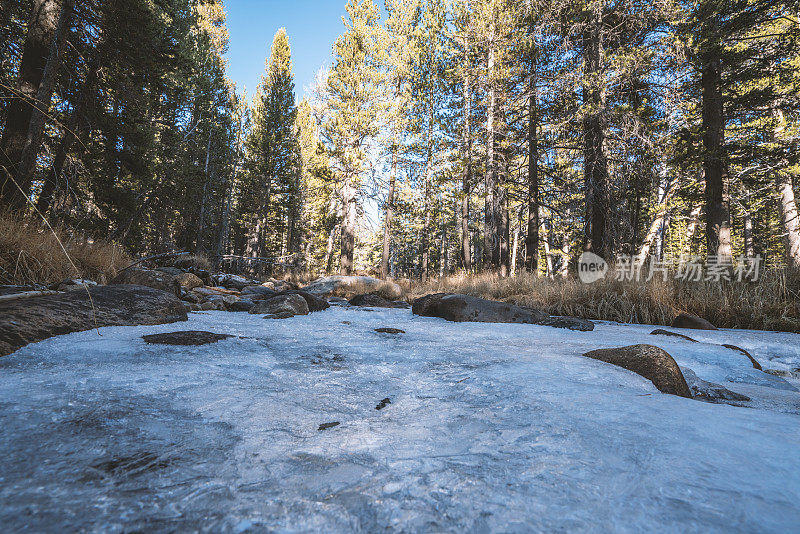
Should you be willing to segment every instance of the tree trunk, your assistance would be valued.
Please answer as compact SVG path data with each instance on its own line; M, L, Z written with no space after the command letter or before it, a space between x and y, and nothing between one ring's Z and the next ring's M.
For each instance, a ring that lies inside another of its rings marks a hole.
M470 209L469 202L472 179L472 144L471 121L471 96L470 76L466 73L463 85L464 127L463 138L465 163L463 172L461 208L461 248L464 271L469 273L472 267L471 244L471 239L469 227L469 213ZM469 68L469 48L465 37L465 55L464 60L465 68Z
M798 210L793 189L792 178L790 173L780 172L777 175L777 187L780 198L779 204L786 248L785 255L787 265L793 268L800 269L800 221L798 218Z
M607 216L610 205L608 194L608 167L605 149L605 86L601 80L603 47L602 34L602 4L597 1L592 9L583 37L583 46L585 65L583 88L583 101L586 114L583 121L584 137L584 177L586 185L586 213L585 230L586 250L610 260L611 246L608 230Z
M519 242L520 224L515 227L513 234L513 238L511 246L510 274L513 278L516 274L517 254Z
M346 175L342 188L343 215L341 225L340 275L351 275L353 271L354 248L355 240L356 206L355 189L351 183L351 177Z
M528 214L526 240L526 255L525 262L526 270L534 274L538 273L539 230L540 226L539 211L539 179L538 126L538 111L536 71L537 70L535 52L532 51L530 60L529 81L528 116Z
M429 120L427 139L427 157L424 188L423 213L424 218L421 239L421 279L424 283L428 278L429 261L429 235L431 219L430 200L430 191L432 176L432 142L431 131L432 125Z
M565 235L564 243L562 248L563 252L561 258L562 256L562 262L560 268L560 273L562 278L567 278L569 275L569 261L570 259L571 247L566 235Z
M744 253L745 257L754 257L753 229L753 221L751 212L748 209L744 214Z
M204 171L205 179L202 192L196 239L195 246L195 253L198 254L204 252L203 239L203 235L205 228L205 212L206 208L209 185L212 177L209 171L211 143L212 135L210 128L205 159Z
M546 238L543 240L545 260L546 260L546 276L551 279L554 275L553 270L553 262L550 245L551 239L550 224L548 220L543 217L540 212L541 228Z
M785 259L787 266L800 270L800 221L793 186L792 175L779 170L775 176L777 189L780 199L779 206L785 244ZM773 114L776 124L773 133L773 141L778 141L778 131L785 128L785 119L781 109L774 109Z
M495 61L494 36L495 30L494 15L492 12L492 17L489 42L487 68L488 74L488 92L489 96L487 110L487 167L485 175L484 256L484 265L493 270L499 268L499 250L497 206L496 191L496 145L495 117L497 103L494 77Z
M385 279L390 275L389 265L391 242L391 235L394 207L395 186L397 173L398 157L397 153L398 149L396 132L393 137L391 150L392 154L391 169L388 187L387 197L384 209L384 227L381 264L381 277Z
M691 249L692 241L696 233L700 220L700 215L702 207L701 205L696 205L691 211L689 217L689 222L687 226L685 239L687 239L682 249L682 254L691 254Z
M225 253L230 229L230 217L234 191L236 184L237 172L241 154L241 145L243 126L243 117L239 116L235 149L235 157L230 178L227 183L225 203L223 212L221 228L218 237L216 252L217 257L221 256Z
M702 120L704 155L703 164L705 181L706 231L707 254L711 256L716 255L720 263L731 261L730 220L728 204L728 181L724 150L724 122L722 93L721 89L722 83L719 58L713 57L704 59L702 66Z
M660 259L663 248L663 244L664 232L668 215L668 209L669 203L677 188L672 186L667 182L666 171L662 175L659 185L658 200L659 202L656 213L651 224L640 249L637 260L643 264L650 255L653 248L656 248L655 257Z
M439 267L438 272L440 277L444 276L447 260L446 256L447 254L447 225L446 223L444 206L443 205L440 216L441 220L440 227L441 234L439 252Z
M325 266L325 273L329 275L332 271L333 255L334 244L336 236L336 232L338 227L335 223L335 221L332 221L330 229L328 235L326 246L326 253L323 262Z
M510 256L509 252L510 230L510 222L507 192L506 187L508 173L507 158L504 153L502 176L499 181L496 197L499 210L499 232L500 236L499 249L499 273L501 277L507 277L510 272Z
M17 83L14 89L15 97L8 106L5 128L0 143L0 151L3 155L3 166L5 170L0 177L0 203L18 210L26 205L33 181L33 173L42 141L44 127L54 88L64 43L72 13L72 0L53 0L34 0L32 14L29 21Z

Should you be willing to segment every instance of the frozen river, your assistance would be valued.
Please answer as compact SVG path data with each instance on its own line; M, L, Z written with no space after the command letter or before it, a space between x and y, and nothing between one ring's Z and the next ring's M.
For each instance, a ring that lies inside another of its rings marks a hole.
M800 368L800 335L757 332L685 332L706 344L648 335L652 327L600 323L593 332L577 332L533 325L466 324L413 316L409 310L332 309L286 320L268 320L244 313L192 313L188 323L142 327L116 327L61 336L29 346L0 360L0 517L3 532L321 531L584 532L796 532L800 526L800 397L798 383L756 371L744 355L710 343L732 343L749 350L767 370ZM697 401L659 393L649 381L626 370L581 356L586 350L648 342L665 348L683 368L753 399L741 407ZM204 330L236 336L209 346L183 347L144 344L141 335L181 330ZM378 327L401 328L401 335L376 333ZM341 423L320 431L321 423Z

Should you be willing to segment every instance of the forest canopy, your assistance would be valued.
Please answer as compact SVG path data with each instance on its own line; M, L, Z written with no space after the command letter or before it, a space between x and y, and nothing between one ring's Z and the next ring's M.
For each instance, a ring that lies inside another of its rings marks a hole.
M690 254L732 261L758 255L771 267L800 267L800 227L796 199L800 160L800 10L791 0L592 0L385 0L348 0L341 34L332 45L333 60L306 95L297 95L293 74L290 35L282 28L274 34L259 87L249 96L227 77L225 55L229 40L221 0L11 0L0 7L0 208L35 215L87 237L119 243L134 255L187 250L217 260L229 256L256 258L268 266L286 265L316 273L360 271L425 279L457 272L494 272L504 276L525 270L544 276L566 275L582 252L591 251L610 261L623 254L661 263Z

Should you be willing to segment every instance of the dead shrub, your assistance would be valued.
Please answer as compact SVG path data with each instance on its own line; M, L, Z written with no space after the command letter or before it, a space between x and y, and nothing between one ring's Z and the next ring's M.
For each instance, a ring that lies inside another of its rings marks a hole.
M655 279L648 282L618 281L613 275L592 284L585 284L574 278L543 278L524 273L514 277L502 278L494 274L456 275L413 285L409 293L409 299L436 292L459 293L533 307L554 315L567 315L590 319L642 324L669 325L678 313L687 312L703 317L722 328L736 328L800 332L800 274L786 269L773 269L764 272L758 282L693 282Z
M69 232L65 228L56 227L52 231L39 220L6 213L0 213L0 283L11 284L51 284L69 278L85 278L94 280L100 283L106 283L131 261L121 246L105 242L88 239ZM59 244L60 240L70 258L67 257Z

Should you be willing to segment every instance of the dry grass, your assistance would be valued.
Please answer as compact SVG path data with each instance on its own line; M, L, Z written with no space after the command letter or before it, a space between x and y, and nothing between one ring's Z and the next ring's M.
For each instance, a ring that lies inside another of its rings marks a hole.
M399 294L397 290L398 285L383 281L377 287L359 282L344 286L335 289L331 295L348 299L352 298L353 296L370 293L376 294L388 300L398 300L404 298L404 293L401 286L401 291Z
M71 262L64 253L55 236L41 221L0 213L0 283L11 284L51 284L69 278L88 278L104 284L116 275L118 270L130 264L130 259L120 246L102 242L88 240L70 234L63 229L56 227L55 232L69 255Z
M163 265L160 266L174 266L185 270L196 269L211 272L213 267L211 262L205 254L190 254L188 255L183 255L176 258L169 258L162 261Z
M703 317L720 327L800 332L800 273L771 269L756 283L728 283L663 281L639 282L624 282L608 279L585 285L576 279L557 279L537 278L527 274L505 279L489 274L473 276L453 276L423 284L417 284L410 290L410 298L437 292L460 293L533 307L554 315L567 315L585 318L644 324L668 325L679 312L687 312Z

